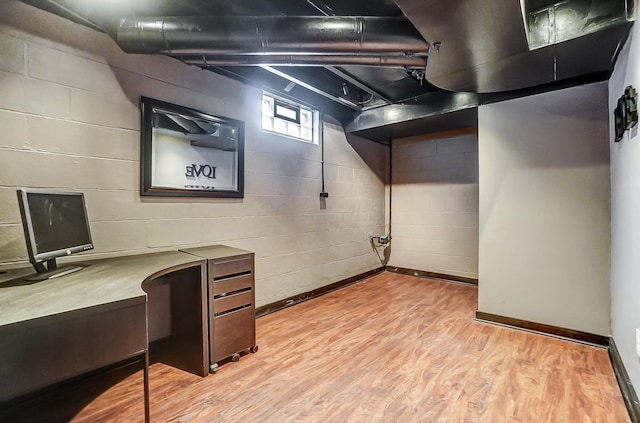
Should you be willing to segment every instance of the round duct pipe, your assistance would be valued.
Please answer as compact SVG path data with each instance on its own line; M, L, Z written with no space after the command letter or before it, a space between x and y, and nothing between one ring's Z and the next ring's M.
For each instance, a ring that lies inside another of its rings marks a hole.
M404 53L427 54L428 44L406 18L325 16L287 17L246 17L188 17L126 18L121 21L117 31L116 41L125 52L131 53L185 55L224 55L281 54L292 55L339 54L356 55L360 54L385 53L399 55Z
M352 65L378 67L391 67L417 69L424 69L426 65L426 56L408 56L342 55L204 55L202 56L178 56L181 60L188 64L200 66L250 66L259 65L282 66L343 66Z

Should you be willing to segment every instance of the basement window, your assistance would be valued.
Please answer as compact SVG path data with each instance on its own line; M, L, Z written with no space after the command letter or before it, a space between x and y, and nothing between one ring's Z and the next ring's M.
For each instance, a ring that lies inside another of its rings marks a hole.
M263 93L262 100L262 126L263 130L310 143L318 144L319 111L306 107L306 106L283 99L267 93Z

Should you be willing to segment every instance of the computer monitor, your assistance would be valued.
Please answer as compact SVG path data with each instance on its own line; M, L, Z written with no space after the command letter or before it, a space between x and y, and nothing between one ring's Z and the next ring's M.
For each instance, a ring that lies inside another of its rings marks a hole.
M87 212L83 193L19 189L17 193L29 259L38 274L29 279L42 280L61 276L83 269L77 266L57 269L56 258L70 255L76 253L93 249Z

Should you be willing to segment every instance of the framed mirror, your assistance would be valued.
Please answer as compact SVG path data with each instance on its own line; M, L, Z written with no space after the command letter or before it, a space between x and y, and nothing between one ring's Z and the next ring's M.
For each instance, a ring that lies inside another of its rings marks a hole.
M244 194L244 122L237 120L209 114L185 107L145 97L141 97L141 195L150 196L180 196L242 198Z

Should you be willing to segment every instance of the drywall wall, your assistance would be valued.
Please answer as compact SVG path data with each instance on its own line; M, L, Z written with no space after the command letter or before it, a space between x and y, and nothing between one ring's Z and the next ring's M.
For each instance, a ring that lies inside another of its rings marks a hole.
M618 143L614 143L614 134L613 111L616 107L618 99L624 92L627 85L632 85L637 89L640 85L640 31L636 23L629 39L619 55L615 68L609 82L609 106L611 173L611 314L612 334L636 392L640 394L640 358L636 353L636 328L640 328L640 264L639 256L640 246L640 150L640 139L637 126L626 133L622 141ZM636 14L639 7L636 3Z
M386 147L353 136L348 139L340 126L327 121L323 127L326 150L326 188L330 195L324 202L318 197L321 189L321 147L261 131L261 91L207 71L188 66L164 56L126 55L108 36L16 1L0 1L0 206L0 269L28 264L15 191L17 186L84 191L86 197L95 250L88 255L99 257L146 252L213 243L222 243L256 252L257 305L263 305L371 270L381 265L369 242L368 233L384 230ZM140 198L139 192L139 99L141 95L244 121L246 130L245 199Z
M610 244L609 150L608 146L607 83L603 82L482 106L479 110L478 142L479 146L480 215L479 234L479 288L478 309L483 312L602 335L610 335L609 251Z
M392 144L392 213L391 217L392 237L389 265L409 269L477 279L478 257L478 151L476 127L460 131L394 140Z

